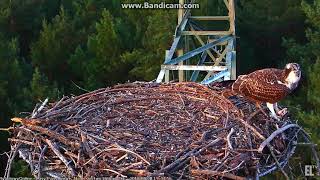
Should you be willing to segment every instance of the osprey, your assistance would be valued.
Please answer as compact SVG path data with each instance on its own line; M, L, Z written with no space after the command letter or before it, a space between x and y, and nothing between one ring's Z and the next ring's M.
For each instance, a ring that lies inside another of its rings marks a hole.
M266 103L267 107L271 112L272 117L278 120L287 113L287 109L285 108L281 110L278 107L277 102L281 100L285 97L297 87L301 76L301 72L299 64L295 63L290 63L285 65L285 69L280 69L270 68L258 70L246 75L240 75L237 79L232 85L232 91L247 98L248 99L255 102L260 109L260 103Z

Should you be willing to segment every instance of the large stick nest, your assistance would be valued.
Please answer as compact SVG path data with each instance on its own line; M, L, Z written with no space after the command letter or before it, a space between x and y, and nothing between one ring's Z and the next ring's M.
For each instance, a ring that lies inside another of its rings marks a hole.
M17 152L30 166L32 174L36 177L53 177L57 178L72 177L86 178L91 176L100 177L163 176L174 178L193 178L197 179L218 178L242 179L242 177L259 177L267 174L278 168L282 169L287 163L295 148L298 134L304 131L296 124L291 122L287 116L281 121L276 121L265 115L251 103L238 96L227 98L221 95L224 87L216 87L212 88L194 83L172 83L168 84L146 83L137 82L101 89L78 96L72 97L64 97L56 103L38 105L30 116L23 118L12 118L16 125L9 129L12 133L10 157L8 162L6 176L9 178L11 163ZM302 133L307 140L307 135Z

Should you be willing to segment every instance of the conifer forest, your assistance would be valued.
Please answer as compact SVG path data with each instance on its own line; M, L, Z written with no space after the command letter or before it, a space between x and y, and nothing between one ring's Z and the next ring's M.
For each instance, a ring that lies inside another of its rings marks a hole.
M165 58L165 51L170 49L177 24L177 9L129 9L122 8L121 4L145 2L140 0L0 0L0 128L6 128L12 125L11 117L25 117L27 112L32 112L36 104L41 103L48 97L51 103L60 100L64 95L68 96L72 95L77 96L92 91L128 82L143 81L148 82L156 79ZM278 103L283 107L287 107L291 115L304 130L311 136L313 143L320 144L320 0L235 0L235 15L237 75L246 74L261 68L282 68L288 63L295 62L300 64L302 75L299 85L292 93ZM195 0L201 6L197 9L192 10L193 14L213 16L224 12L224 0ZM311 158L311 154L303 147L297 147L296 152L290 162L294 174L301 174L302 165L315 163ZM11 135L6 131L0 131L0 176L4 175L7 159L5 152L10 150L8 139ZM11 177L33 177L27 164L23 160L16 158L12 165ZM283 173L277 171L263 178L266 179L284 179ZM178 3L178 0L163 0L167 3ZM160 2L159 0L149 0L150 4ZM297 178L305 178L302 176L294 176L288 175Z

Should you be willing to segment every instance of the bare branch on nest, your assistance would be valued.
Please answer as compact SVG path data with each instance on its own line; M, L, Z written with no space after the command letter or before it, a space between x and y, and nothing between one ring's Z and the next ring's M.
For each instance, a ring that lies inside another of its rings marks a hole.
M42 110L48 102L49 98L46 98L41 105L36 111L32 113L31 118L34 118L38 113L42 111Z
M261 143L258 149L258 153L259 152L261 153L265 146L267 146L277 135L281 134L285 131L290 128L302 128L296 124L290 124L288 125L287 125L283 127L278 129L271 134L266 140Z
M64 164L65 164L69 171L72 176L76 176L76 172L72 166L70 165L70 161L68 161L58 149L50 140L46 139L45 140L45 141L49 146L51 149Z

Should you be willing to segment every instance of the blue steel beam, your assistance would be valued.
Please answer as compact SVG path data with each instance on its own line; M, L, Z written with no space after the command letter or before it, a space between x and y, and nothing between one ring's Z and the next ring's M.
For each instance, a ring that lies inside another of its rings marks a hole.
M210 84L210 83L219 79L223 77L229 75L227 74L231 74L230 73L228 69L225 70L220 72L202 81L201 84Z
M201 52L205 51L218 44L229 40L233 38L233 36L231 35L226 35L228 36L224 36L219 39L209 43L203 46L193 50L187 53L182 56L180 56L174 59L172 59L164 63L165 64L176 64L180 62L188 59L196 55L201 53Z
M181 36L181 31L183 31L184 30L186 26L188 21L188 17L190 14L190 10L185 13L183 18L180 23L176 28L174 42L173 40L172 46L171 46L167 56L166 56L164 64L170 60L171 60L174 54L180 40Z
M187 9L185 12L181 21L177 26L175 30L175 32L174 36L176 37L181 35L181 31L183 31L184 30L187 23L189 19L190 13L190 9Z
M201 57L197 64L198 65L202 65L204 62L207 56L207 51L204 51L201 55ZM194 70L190 79L190 81L191 81L195 82L197 79L200 71L199 70L195 70L195 72Z
M190 9L189 9L185 12L184 16L179 25L177 25L175 33L175 37L168 53L166 57L165 56L165 60L164 64L168 61L172 59L174 53L177 47L181 37L181 31L183 31L184 30L186 26L188 21L188 17L190 16ZM165 74L165 70L163 68L159 73L156 82L161 83L163 79Z

